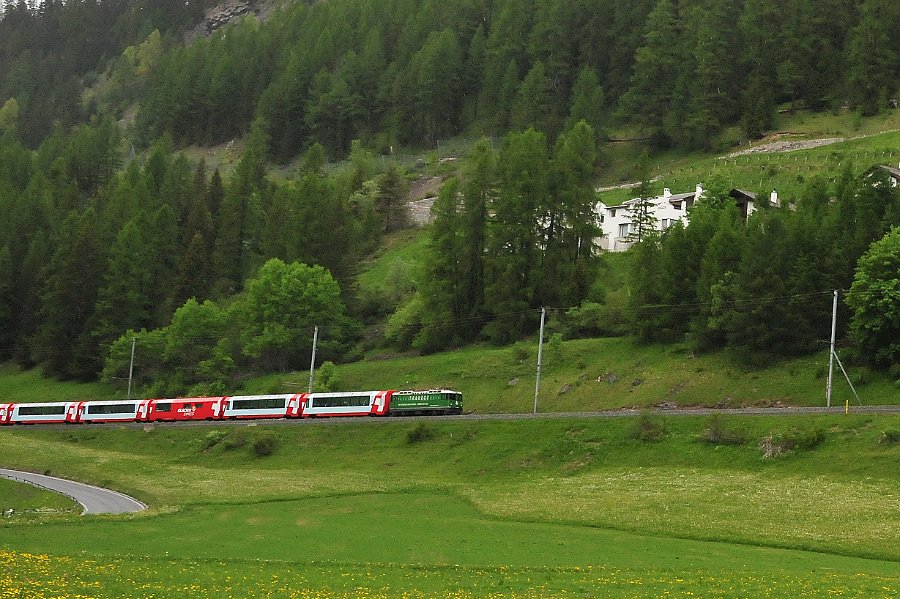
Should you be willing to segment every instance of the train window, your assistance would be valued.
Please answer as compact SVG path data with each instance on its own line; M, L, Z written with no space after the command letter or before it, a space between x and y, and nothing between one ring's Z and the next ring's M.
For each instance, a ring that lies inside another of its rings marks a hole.
M135 413L135 404L131 403L125 404L95 405L88 404L86 414L110 414L131 413Z
M65 405L59 406L19 406L19 415L22 416L49 415L61 415L65 413Z
M259 398L257 399L232 400L232 404L231 408L235 410L272 409L281 409L285 408L285 398Z
M172 409L172 404L170 403L156 403L155 408L157 412L170 412Z
M325 397L317 397L311 398L312 402L312 407L361 407L370 405L370 397L367 395L349 396Z

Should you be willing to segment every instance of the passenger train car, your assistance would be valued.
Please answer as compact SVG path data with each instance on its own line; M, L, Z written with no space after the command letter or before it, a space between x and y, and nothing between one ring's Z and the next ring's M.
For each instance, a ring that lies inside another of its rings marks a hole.
M462 414L462 393L443 389L425 391L373 391L181 398L116 401L78 401L47 403L0 403L0 425L54 423L160 422L167 421L284 418L417 415Z

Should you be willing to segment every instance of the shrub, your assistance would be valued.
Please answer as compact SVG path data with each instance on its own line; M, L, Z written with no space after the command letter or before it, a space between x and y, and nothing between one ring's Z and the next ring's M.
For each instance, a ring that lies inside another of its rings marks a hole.
M705 442L716 445L741 445L745 443L747 439L747 432L743 429L730 429L725 426L725 420L721 414L713 414L707 421L702 437Z
M894 445L900 443L900 430L884 430L879 440L879 444L884 445Z
M407 432L407 444L413 444L426 441L431 439L435 436L433 431L425 422L421 422L415 427Z
M630 438L644 442L658 442L664 437L666 432L663 424L661 420L648 414L641 414L635 422L635 425L630 434Z
M246 429L242 427L240 428L234 428L227 436L223 443L223 447L227 450L232 450L242 448L246 446L249 440L249 437Z
M340 384L340 378L336 370L335 364L330 361L324 361L316 373L315 386L317 391L321 391L330 392L339 390Z
M767 459L776 457L781 454L786 452L807 450L812 449L819 445L825 438L825 433L817 429L803 431L793 428L785 432L772 434L762 439L760 446L763 452L763 457Z
M253 441L252 448L253 454L259 457L264 457L272 455L278 446L278 441L274 434L267 432L258 437Z
M228 437L228 433L220 430L212 430L203 437L201 445L201 450L206 451L218 444Z
M512 356L514 363L519 364L531 359L531 350L529 346L522 342L518 342L512 346Z

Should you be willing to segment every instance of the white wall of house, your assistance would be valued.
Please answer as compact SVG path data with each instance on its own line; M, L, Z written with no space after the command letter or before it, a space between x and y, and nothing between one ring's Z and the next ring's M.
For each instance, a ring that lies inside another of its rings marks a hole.
M608 206L600 201L595 208L601 220L601 225L604 235L596 241L600 248L607 251L624 251L633 244L626 239L631 230L631 216L630 207L638 201L638 197L619 205ZM663 231L677 222L688 222L687 210L703 193L702 186L698 184L694 192L686 193L672 194L670 188L665 188L662 195L652 198L653 216L656 220L656 230Z
M633 243L626 239L631 230L631 216L630 207L639 201L638 197L619 205L611 206L598 202L594 209L600 217L603 236L594 241L602 250L615 252L627 250ZM704 191L701 184L698 184L693 192L674 194L666 187L662 195L652 198L651 202L654 208L653 215L656 220L656 230L664 231L677 222L682 222L686 227L689 223L688 210L696 201L702 200ZM755 212L755 194L735 189L732 193L746 218ZM770 205L780 206L777 192L773 190L770 196Z

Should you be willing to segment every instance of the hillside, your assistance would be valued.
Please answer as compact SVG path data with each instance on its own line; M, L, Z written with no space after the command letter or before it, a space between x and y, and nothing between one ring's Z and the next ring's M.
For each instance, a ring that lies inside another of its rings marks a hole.
M871 166L897 161L896 42L891 35L899 10L873 1L834 0L830 12L804 0L781 12L773 2L599 2L357 2L134 2L4 4L0 28L0 208L7 217L0 225L0 359L67 380L112 382L127 376L132 346L141 361L141 394L221 393L265 373L300 370L310 361L309 335L315 326L323 333L318 359L345 363L384 353L425 354L483 343L500 348L535 336L542 307L550 308L551 334L564 341L627 334L644 343L672 343L702 354L724 350L757 367L813 354L829 336L831 293L843 290L837 333L848 362L896 377L898 324L873 307L895 298L870 253L893 259L891 228L900 223L897 188L871 174ZM709 192L683 225L635 245L626 264L596 249L604 229L595 205L631 199L632 190L595 191L622 182L638 183L642 194L704 186ZM433 223L402 260L382 269L374 258L397 236L410 236L409 198L432 205ZM775 188L786 202L743 220L730 209L733 187L765 197ZM757 151L787 133L792 140L848 138L816 149L771 153Z

